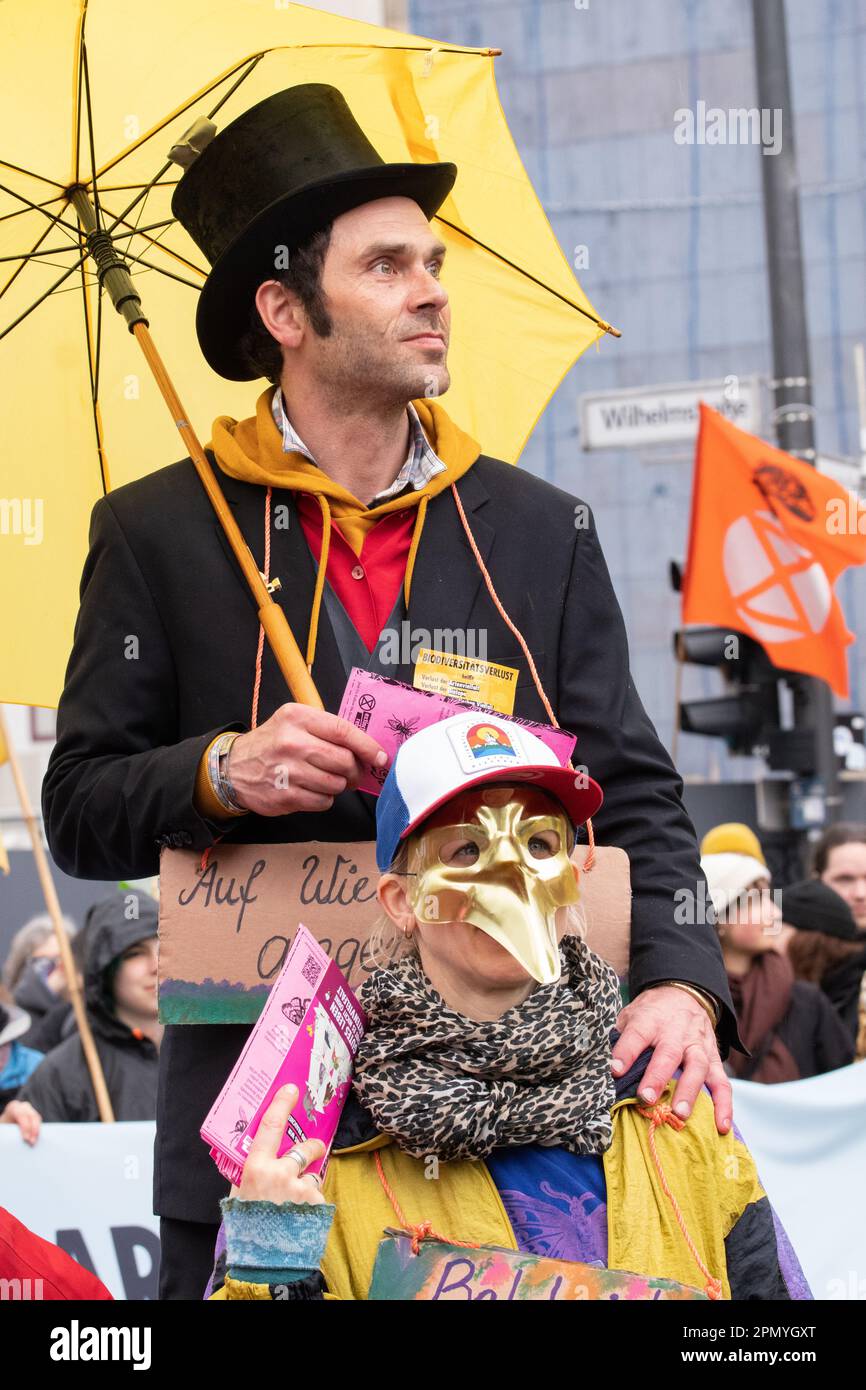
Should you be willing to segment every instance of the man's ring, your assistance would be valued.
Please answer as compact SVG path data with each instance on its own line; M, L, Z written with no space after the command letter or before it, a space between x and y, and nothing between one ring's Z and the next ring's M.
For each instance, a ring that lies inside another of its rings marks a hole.
M300 1148L296 1146L289 1151L286 1157L295 1161L298 1167L299 1176L301 1174L309 1161Z

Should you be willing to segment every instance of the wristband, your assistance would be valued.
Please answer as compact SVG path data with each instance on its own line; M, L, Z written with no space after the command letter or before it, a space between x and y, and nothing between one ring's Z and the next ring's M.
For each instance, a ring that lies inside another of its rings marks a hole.
M208 775L211 787L222 808L229 814L234 815L245 814L247 808L241 806L227 775L227 763L229 751L239 734L235 732L229 732L216 739L208 749L207 760Z

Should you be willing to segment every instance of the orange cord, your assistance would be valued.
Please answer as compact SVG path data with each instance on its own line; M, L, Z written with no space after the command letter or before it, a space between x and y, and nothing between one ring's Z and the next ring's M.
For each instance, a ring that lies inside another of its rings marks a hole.
M413 1224L407 1221L385 1176L379 1151L375 1151L374 1157L380 1181L401 1226L412 1237L411 1246L413 1255L418 1255L421 1242L426 1239L436 1240L464 1248L479 1249L479 1245L443 1236L436 1232L429 1221Z
M545 692L529 647L520 631L507 613L496 592L493 582L473 535L455 484L451 483L451 490L468 542L494 605L509 629L517 639L523 651L540 698L552 726L556 728L561 728ZM586 824L589 846L588 853L583 865L583 870L590 873L595 861L595 846L594 833L591 818L587 818Z
M676 1219L690 1252L706 1281L704 1291L711 1300L720 1300L722 1296L722 1285L720 1280L712 1276L702 1260L688 1231L680 1208L667 1182L656 1147L655 1132L658 1127L668 1124L676 1131L682 1130L686 1121L675 1114L669 1104L660 1102L650 1106L637 1106L638 1113L650 1121L649 1138L649 1146L662 1189L670 1202Z

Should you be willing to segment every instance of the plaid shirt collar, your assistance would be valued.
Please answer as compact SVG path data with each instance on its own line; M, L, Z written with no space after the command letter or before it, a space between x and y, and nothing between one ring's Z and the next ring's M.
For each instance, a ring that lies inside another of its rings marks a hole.
M374 497L367 506L371 508L395 497L410 485L414 490L422 489L434 476L445 470L446 466L433 449L426 437L415 407L409 401L407 408L410 426L410 444L406 460L392 483ZM315 458L294 429L285 409L281 388L277 387L272 400L272 412L274 420L282 436L283 452L299 452L316 465Z

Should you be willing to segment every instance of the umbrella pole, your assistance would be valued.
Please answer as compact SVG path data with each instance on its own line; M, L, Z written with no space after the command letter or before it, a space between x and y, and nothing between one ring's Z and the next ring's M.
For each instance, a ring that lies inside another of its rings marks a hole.
M321 709L323 703L282 609L273 599L271 591L279 586L276 580L269 586L259 571L248 545L226 501L214 471L191 425L150 334L148 324L141 307L141 300L127 267L107 234L98 225L94 208L84 188L79 186L68 193L81 223L89 252L96 264L100 282L135 336L151 370L256 603L259 620L294 700Z
M282 609L273 599L231 510L228 506L212 467L195 433L185 417L183 408L145 323L137 322L132 329L187 448L200 480L226 535L257 605L258 617L281 671L296 702L323 709L323 703Z
M47 910L57 937L62 962L68 983L70 998L101 1121L108 1123L114 1122L114 1115L101 1064L85 1009L77 974L54 883L42 842L41 830L34 815L16 752L9 736L3 713L0 708L0 733L7 747L9 761L23 817L29 831L34 857Z

